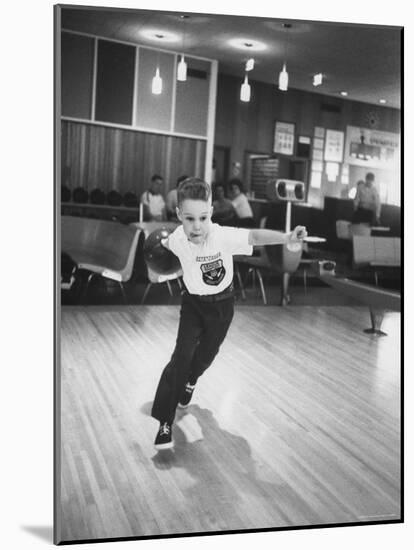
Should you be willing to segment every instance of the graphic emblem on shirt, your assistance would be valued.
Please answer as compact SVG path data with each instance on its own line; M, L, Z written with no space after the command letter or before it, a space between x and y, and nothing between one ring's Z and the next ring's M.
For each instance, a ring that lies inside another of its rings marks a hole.
M220 284L220 282L225 278L226 271L223 265L223 261L219 258L218 260L211 262L203 264L200 266L202 273L204 283L208 285L216 286Z

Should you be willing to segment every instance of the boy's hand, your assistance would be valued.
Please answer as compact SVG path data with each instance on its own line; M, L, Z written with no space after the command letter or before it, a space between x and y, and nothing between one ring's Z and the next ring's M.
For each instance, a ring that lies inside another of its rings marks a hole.
M289 236L289 242L294 243L303 241L307 236L307 231L305 227L303 226L296 226Z

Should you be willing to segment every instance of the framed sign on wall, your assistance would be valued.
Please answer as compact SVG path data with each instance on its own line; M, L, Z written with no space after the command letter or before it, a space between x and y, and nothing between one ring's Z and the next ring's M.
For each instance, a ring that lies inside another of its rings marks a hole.
M324 160L330 162L337 162L341 163L343 160L344 136L344 132L340 131L326 129L326 133L325 148L324 156Z
M294 155L295 130L295 123L289 123L276 121L275 126L274 135L273 152L288 155Z

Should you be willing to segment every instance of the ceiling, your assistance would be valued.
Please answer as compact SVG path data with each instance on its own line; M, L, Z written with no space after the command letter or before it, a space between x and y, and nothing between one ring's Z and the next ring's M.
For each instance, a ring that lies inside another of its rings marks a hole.
M346 99L374 104L380 107L379 100L386 100L385 107L401 108L401 87L402 33L400 27L350 24L204 14L187 14L184 19L180 13L143 10L92 8L67 8L62 5L61 20L62 28L108 38L219 60L219 72L244 78L245 61L252 56L255 60L254 70L249 73L249 79L276 84L284 60L289 74L289 87L330 96L340 97L341 90L349 93ZM312 83L313 74L323 73L323 85L316 87ZM241 47L232 46L231 40L241 43Z

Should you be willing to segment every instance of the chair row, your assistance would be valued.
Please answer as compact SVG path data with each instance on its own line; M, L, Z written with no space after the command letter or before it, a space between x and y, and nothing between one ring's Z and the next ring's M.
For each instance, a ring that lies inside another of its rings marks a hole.
M140 267L141 259L143 262L143 248L144 242L150 232L155 228L154 224L150 223L124 225L119 222L69 216L61 216L61 290L70 290L78 275L81 282L80 299L85 298L87 294L89 285L93 278L99 277L103 280L111 280L118 283L126 304L127 302L125 284L133 279ZM161 275L154 272L148 267L146 270L148 282L141 303L143 304L151 287L157 283L166 283L171 297L173 294L170 281L176 280L180 289L182 273L181 268L169 275Z
M112 190L107 193L100 189L96 188L89 192L88 190L82 187L78 187L72 190L68 187L63 185L61 188L61 201L65 203L73 201L72 202L80 204L84 204L88 203L98 205L123 206L133 208L139 206L139 200L137 196L134 192L129 191L122 195L122 194L115 190Z

